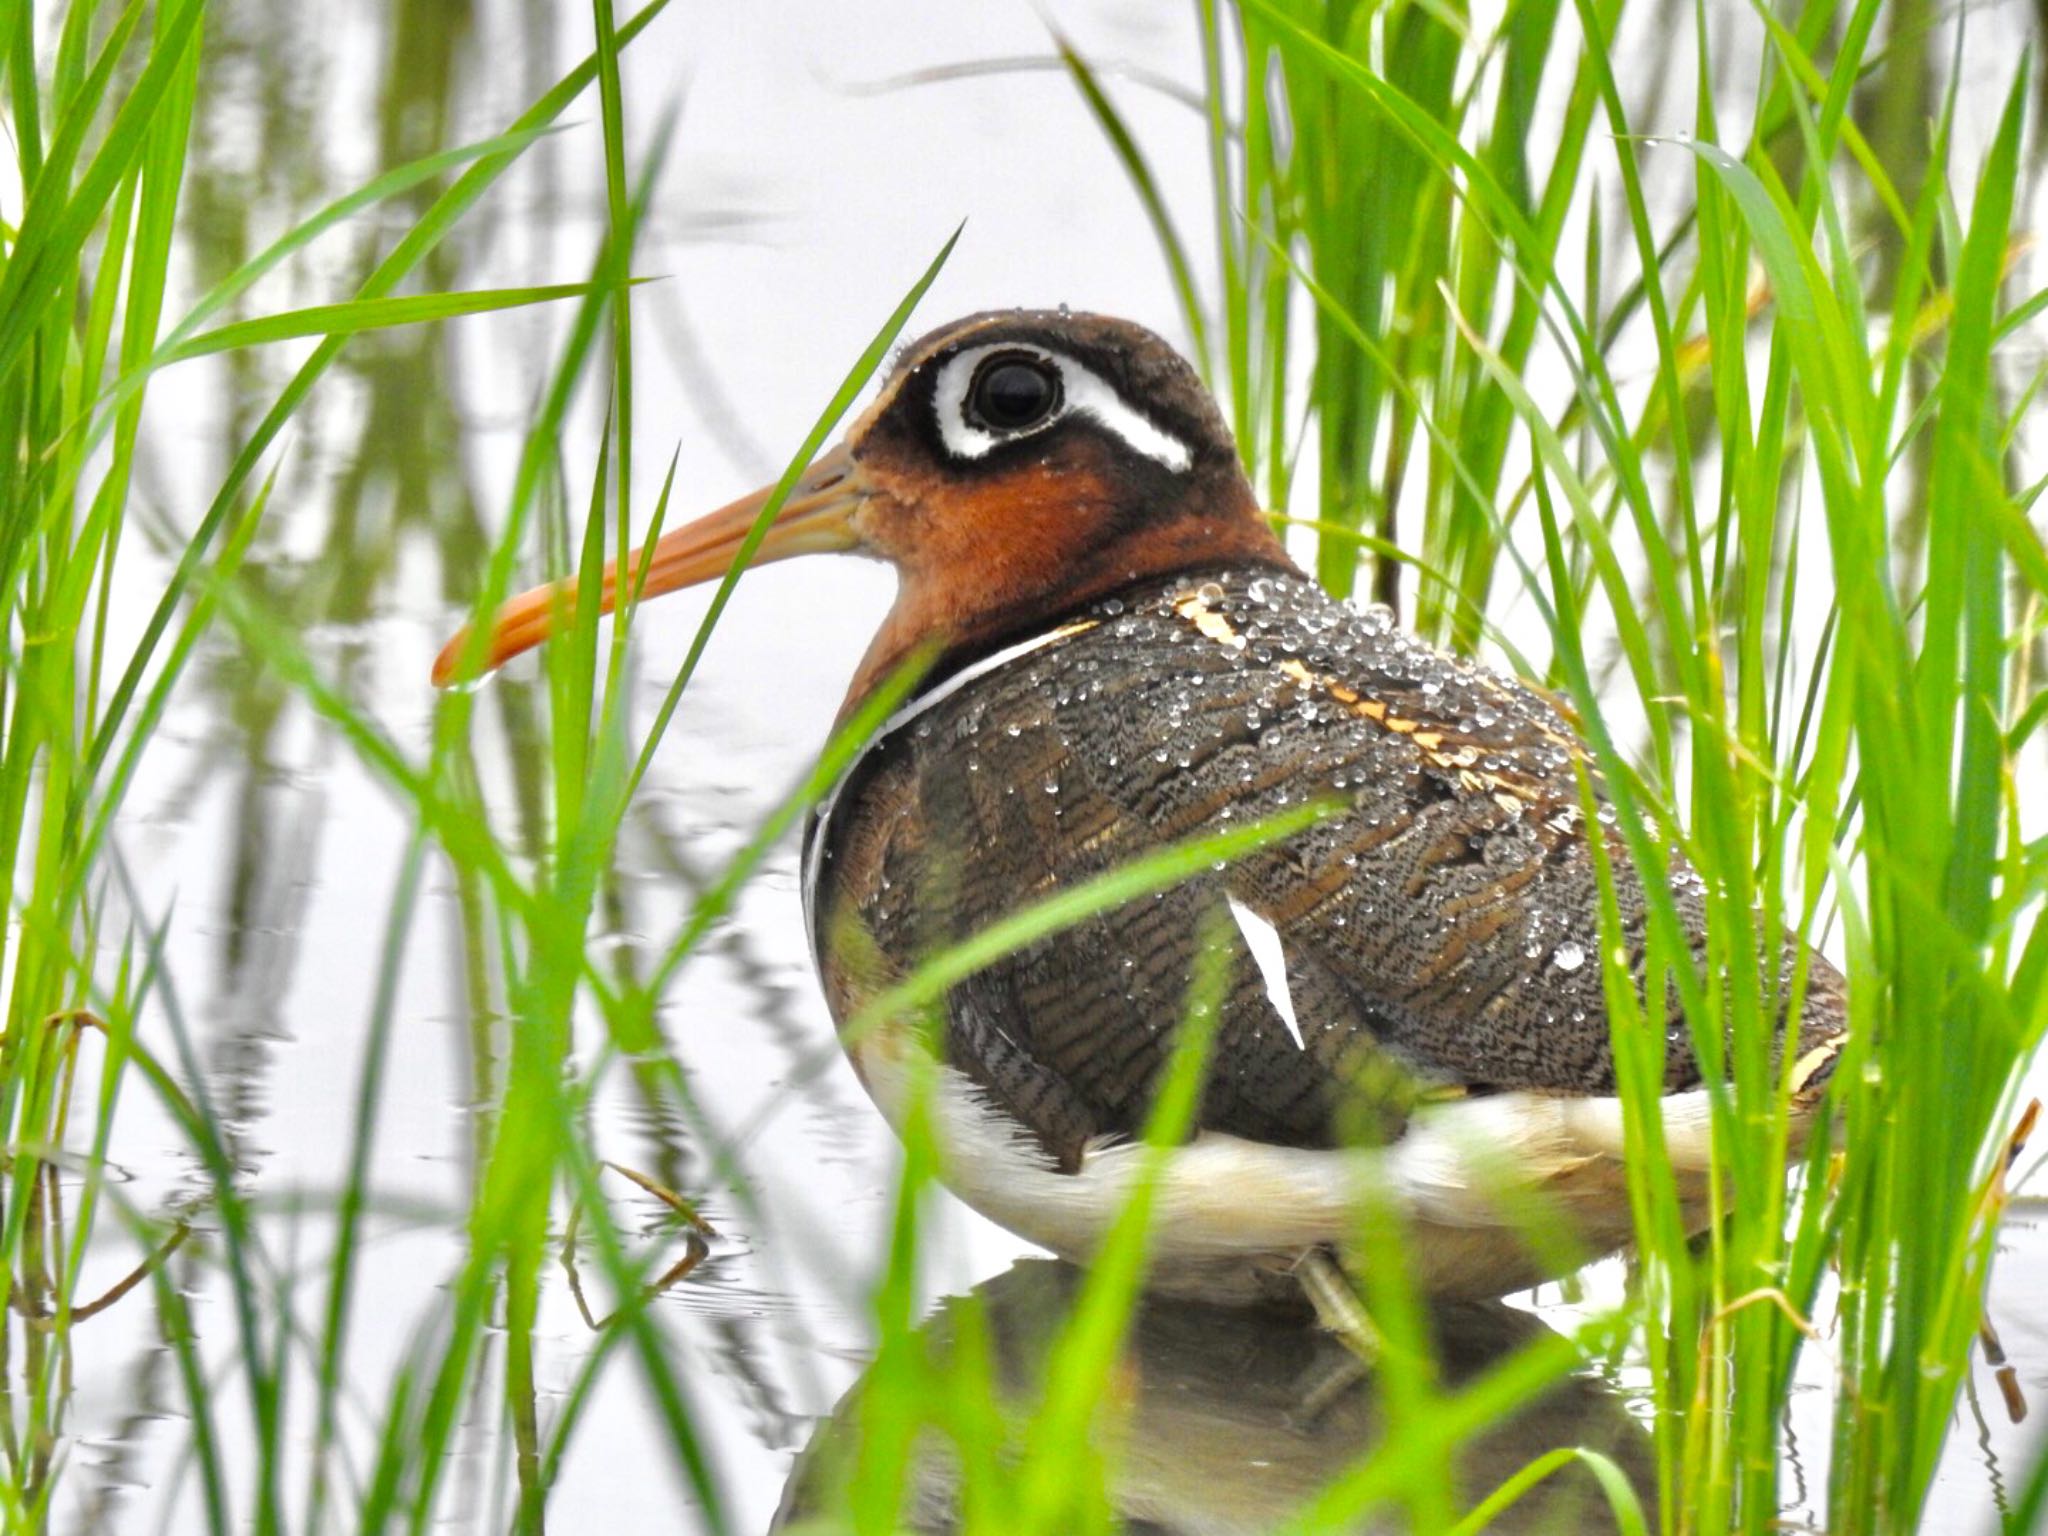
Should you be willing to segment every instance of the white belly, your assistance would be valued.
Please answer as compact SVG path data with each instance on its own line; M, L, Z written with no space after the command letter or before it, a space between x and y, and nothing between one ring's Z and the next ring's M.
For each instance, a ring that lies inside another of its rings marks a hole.
M1384 1148L1306 1149L1271 1145L1208 1131L1167 1153L1154 1197L1151 1285L1155 1290L1238 1296L1246 1291L1238 1271L1283 1267L1314 1246L1349 1247L1371 1199L1387 1200L1410 1224L1410 1266L1423 1289L1444 1296L1496 1296L1566 1272L1627 1242L1630 1232L1620 1100L1520 1093L1446 1102L1417 1111L1400 1141ZM1062 1173L1028 1134L957 1070L934 1068L930 1112L943 1180L960 1198L989 1219L1066 1259L1086 1262L1136 1187L1148 1149L1132 1142L1096 1143L1084 1153L1077 1173ZM900 1133L919 1077L897 1042L875 1037L854 1047L855 1063L875 1103ZM1680 1174L1706 1167L1708 1103L1703 1090L1664 1099L1666 1137Z

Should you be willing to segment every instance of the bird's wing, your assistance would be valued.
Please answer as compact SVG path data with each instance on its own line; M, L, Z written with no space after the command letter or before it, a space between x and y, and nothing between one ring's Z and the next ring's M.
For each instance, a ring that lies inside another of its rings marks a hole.
M1187 584L1129 623L1110 625L1101 643L1120 658L1099 687L1055 710L1062 744L1096 791L1159 845L1318 799L1342 806L1340 813L1273 850L1237 863L1222 878L1276 1009L1285 997L1302 1032L1360 1036L1426 1081L1463 1088L1612 1092L1613 1068L1597 952L1599 902L1581 790L1582 746L1553 703L1531 688L1452 659L1301 580L1258 576ZM1635 940L1644 918L1639 887L1624 875L1620 891L1624 932ZM1674 1010L1670 1055L1674 1087L1691 1079L1692 1057ZM1695 881L1680 867L1680 914L1697 937L1703 926Z
M1580 790L1582 747L1556 708L1534 689L1452 660L1299 580L1252 571L1178 583L1097 615L1089 628L962 691L895 747L892 794L867 797L870 881L851 898L903 964L1030 901L1156 849L1318 799L1338 802L1340 812L1268 851L1030 946L955 988L947 1005L947 1055L1069 1163L1090 1137L1138 1130L1185 1003L1199 935L1220 936L1234 958L1201 1125L1261 1140L1304 1146L1395 1132L1418 1097L1509 1089L1610 1095L1615 1079L1598 956L1598 896ZM1617 837L1602 831L1616 860L1623 934L1638 959L1645 907ZM1698 1075L1676 1000L1667 996L1667 1082L1676 1090ZM1678 913L1697 949L1705 927L1698 877L1674 862ZM1833 1005L1824 966L1809 991L1809 1019Z

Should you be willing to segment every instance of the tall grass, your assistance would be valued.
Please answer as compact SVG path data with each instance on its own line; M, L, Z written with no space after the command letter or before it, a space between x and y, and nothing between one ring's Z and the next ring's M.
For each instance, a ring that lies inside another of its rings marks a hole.
M285 1527L284 1395L295 1360L283 1271L264 1246L163 970L160 927L136 918L109 831L200 634L224 615L268 645L282 672L320 699L321 686L234 579L267 508L277 438L353 333L567 298L601 304L624 286L623 268L607 263L583 283L482 292L399 295L395 292L506 168L601 72L616 92L616 53L661 10L662 0L601 37L601 47L498 137L392 168L297 225L208 291L172 326L164 315L207 11L205 0L66 7L48 30L32 4L0 11L20 217L5 230L0 306L0 588L7 595L0 670L0 847L12 903L0 963L8 995L0 1096L8 1149L0 1290L17 1298L23 1352L0 1419L0 1505L10 1529L41 1529L49 1516L78 1349L74 1330L148 1274L189 1397L193 1458L211 1526ZM151 383L156 372L201 355L309 337L320 339L236 454L131 647L122 648L111 610L132 602L118 565ZM276 265L352 216L432 182L447 184L380 259L353 298L203 328ZM186 1209L155 1214L128 1209L107 1177L107 1151L124 1083L137 1072L184 1131L211 1176L211 1190ZM250 1487L231 1488L223 1451L221 1390L209 1379L184 1299L159 1264L200 1226L227 1277L252 1443ZM319 1439L304 1513L318 1526L348 1309L349 1249L375 1107L366 1091L354 1183L342 1201L342 1248L318 1355ZM151 1258L98 1301L78 1293L85 1252L107 1220L130 1227ZM420 864L416 849L396 894L366 1085L372 1091ZM175 1065L136 1039L144 1007L160 1010L173 1033ZM70 1210L59 1175L83 1172ZM81 1079L80 1055L101 1052L98 1072ZM98 1090L78 1104L81 1080Z
M1957 76L1923 139L1896 131L1921 55L1873 3L1807 6L1792 16L1696 6L1685 142L1645 140L1612 66L1622 4L1519 5L1487 36L1461 8L1248 1L1203 12L1223 324L1214 360L1241 439L1278 511L1312 499L1317 574L1337 592L1363 581L1443 642L1471 648L1520 603L1540 614L1550 653L1535 676L1572 697L1652 897L1647 995L1676 987L1715 1091L1715 1220L1701 1253L1686 1242L1657 1120L1662 1044L1618 953L1608 953L1608 996L1629 1108L1639 1248L1630 1311L1654 1395L1661 1523L1670 1530L1766 1529L1780 1507L1780 1442L1798 1354L1816 1337L1840 1364L1826 1508L1828 1530L1913 1529L1923 1509L1980 1323L2017 1087L2042 1034L2048 941L2024 785L2040 786L2036 654L2048 563L2021 474L2037 378L2020 387L2001 361L2048 299L2011 289L2032 65L2016 59L1989 149L1972 161L1955 150ZM1769 1027L1807 983L1759 962L1781 924L1815 940L1833 932L1851 982L1852 1033L1821 1129L1804 1155L1788 1142L1788 1062L1774 1072ZM1682 848L1710 892L1710 946L1698 968L1684 949L1661 870ZM1719 121L1723 60L1741 28L1767 34L1748 118ZM1316 341L1305 389L1288 366L1288 338L1307 323ZM1644 181L1653 166L1663 193L1685 178L1679 212L1653 217ZM1866 114L1913 160L1888 165L1858 127ZM1303 438L1314 443L1310 487L1288 495Z
M1641 1257L1618 1304L1465 1374L1447 1371L1398 1261L1375 1267L1369 1301L1385 1336L1379 1440L1293 1517L1305 1533L1384 1516L1418 1530L1481 1529L1551 1477L1587 1477L1623 1529L1764 1530L1778 1516L1785 1409L1811 1336L1839 1363L1826 1518L1834 1531L1911 1529L1921 1513L1980 1319L2017 1080L2048 1018L2043 858L2022 788L2039 771L2038 636L2048 563L2020 478L2033 393L2003 363L2048 299L2011 292L2031 77L2020 63L1987 152L1959 158L1953 88L1924 140L1860 128L1858 87L1886 94L1910 57L1875 0L1748 17L1701 5L1688 145L1643 141L1638 88L1613 74L1622 0L1525 0L1486 31L1460 4L1201 3L1210 200L1175 208L1100 76L1070 44L1057 53L1147 206L1180 304L1259 486L1334 591L1385 600L1443 644L1501 651L1576 705L1652 902L1648 995L1676 988L1715 1081L1716 1223L1689 1243L1657 1129L1661 1041L1617 955L1607 954ZM492 139L403 163L297 225L165 325L207 0L67 6L49 26L25 0L0 12L22 214L0 237L0 572L5 578L0 837L12 898L0 1107L9 1138L0 1281L26 1317L0 1424L0 1504L12 1529L44 1528L64 1462L70 1385L94 1307L78 1276L112 1223L131 1233L180 1378L194 1503L211 1529L422 1529L452 1514L451 1457L466 1422L492 1425L505 1454L494 1526L537 1531L602 1380L630 1368L706 1528L732 1528L700 1396L652 1289L673 1256L628 1242L606 1200L591 1122L601 1084L621 1065L680 1113L744 1203L759 1199L656 1022L664 987L908 687L914 670L862 708L719 870L642 968L603 965L593 944L624 819L739 575L727 576L651 721L628 708L632 607L602 636L590 601L545 658L546 719L520 766L518 831L502 835L471 740L481 694L448 694L424 751L408 751L329 674L242 564L269 512L280 435L355 332L549 300L568 304L497 528L475 552L474 617L534 569L580 581L669 516L675 461L652 507L635 506L633 253L673 124L634 157L619 60L665 3L623 17L591 0L588 56ZM121 802L201 635L224 629L380 777L413 821L381 938L331 1246L308 1277L280 1254L198 1064L163 937L173 914L141 912L112 838ZM1014 1402L989 1319L965 1302L942 1350L913 1315L936 1152L914 1115L874 1308L878 1354L849 1410L851 1445L805 1528L893 1530L934 1442L949 1446L958 1519L971 1531L1109 1530L1130 1386L1117 1369L1148 1236L1145 1186L1055 1335L1038 1392ZM504 1025L454 1270L382 1381L351 1379L403 960L430 869L453 874L474 1014ZM235 455L131 650L114 622L134 468L158 372L203 352L319 338ZM508 166L594 87L607 225L578 281L504 291L400 293ZM1638 1361L1652 1406L1652 1510L1601 1445L1560 1444L1469 1493L1453 1457L1595 1358ZM1806 985L1759 961L1786 924L1844 956L1855 1030L1820 1134L1796 1151L1769 1027ZM928 1009L953 979L1009 949L1298 829L1292 820L1173 850L1034 907L922 967L875 1014ZM261 276L361 212L418 202L357 292L280 315L239 315ZM133 1210L106 1175L123 1090L137 1074L193 1145L205 1191L173 1211ZM617 1305L551 1400L540 1316L553 1237L569 1216ZM782 492L843 420L952 248L919 269L790 455ZM1198 975L1149 1136L1170 1143L1188 1123L1221 977ZM1714 927L1696 968L1660 874L1679 847L1706 879ZM1716 120L1720 63L1737 24L1767 33L1748 117ZM181 1243L228 1298L209 1341L162 1255ZM572 493L563 470L579 397L604 405L594 474ZM1182 234L1206 222L1218 288ZM1676 216L1644 183L1686 185Z

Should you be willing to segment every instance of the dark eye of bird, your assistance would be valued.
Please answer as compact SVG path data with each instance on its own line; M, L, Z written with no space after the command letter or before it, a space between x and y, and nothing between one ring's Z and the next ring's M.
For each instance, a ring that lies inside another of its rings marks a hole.
M1033 356L1012 354L992 357L977 372L968 395L969 412L978 424L995 431L1015 432L1039 425L1054 413L1060 401L1060 377L1055 367Z

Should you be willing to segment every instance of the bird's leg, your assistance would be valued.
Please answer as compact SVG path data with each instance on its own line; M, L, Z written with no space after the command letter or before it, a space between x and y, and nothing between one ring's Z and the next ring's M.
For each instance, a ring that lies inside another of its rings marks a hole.
M1324 1250L1311 1247L1288 1267L1313 1307L1318 1326L1335 1337L1341 1349L1319 1353L1298 1384L1299 1403L1288 1412L1289 1421L1302 1429L1314 1425L1331 1407L1370 1378L1381 1351L1381 1339L1349 1283Z
M1321 1247L1307 1249L1295 1262L1294 1271L1316 1314L1319 1325L1335 1336L1366 1368L1376 1364L1384 1349L1383 1339L1348 1280Z
M708 1239L717 1235L714 1228L680 1196L647 1175L606 1160L598 1166L612 1170L667 1205L686 1225L686 1250L684 1256L643 1289L642 1302L658 1297L687 1276L710 1254ZM616 1309L601 1319L594 1316L583 1294L576 1258L576 1241L582 1213L580 1200L572 1205L564 1235L562 1261L572 1298L586 1326L593 1332L604 1330L618 1314Z

